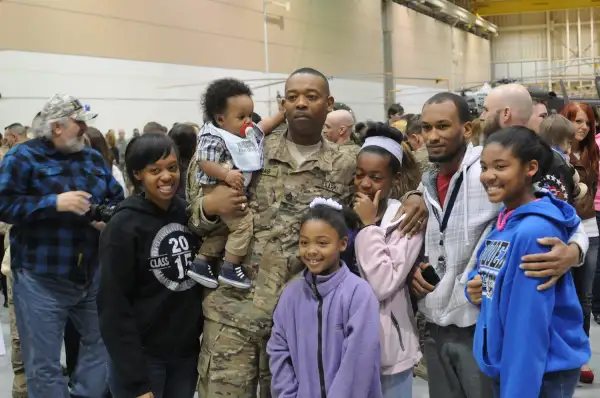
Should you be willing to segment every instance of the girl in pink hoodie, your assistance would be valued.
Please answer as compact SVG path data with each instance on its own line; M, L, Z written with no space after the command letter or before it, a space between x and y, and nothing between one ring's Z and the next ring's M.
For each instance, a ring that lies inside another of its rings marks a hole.
M423 242L422 233L409 239L401 234L397 227L402 218L392 221L402 205L398 200L388 199L391 190L401 171L402 160L404 155L400 140L390 131L383 129L367 133L367 137L358 157L355 184L357 192L354 205L354 209L365 226L355 237L354 245L356 261L361 276L369 282L380 304L381 380L383 397L410 398L412 393L413 368L421 358L417 333L409 293L409 287L406 283L409 274L419 257Z

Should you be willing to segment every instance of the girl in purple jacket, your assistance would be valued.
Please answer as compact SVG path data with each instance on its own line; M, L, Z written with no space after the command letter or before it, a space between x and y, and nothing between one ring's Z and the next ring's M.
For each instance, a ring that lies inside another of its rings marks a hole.
M305 397L326 398L381 398L380 367L381 363L379 326L379 304L369 284L351 272L339 256L347 248L349 228L357 228L361 221L353 211L343 209L340 204L330 199L316 198L310 205L308 213L303 217L300 230L299 257L307 268L303 273L303 278L292 281L284 290L274 313L274 323L267 348L272 376L272 395L277 398Z

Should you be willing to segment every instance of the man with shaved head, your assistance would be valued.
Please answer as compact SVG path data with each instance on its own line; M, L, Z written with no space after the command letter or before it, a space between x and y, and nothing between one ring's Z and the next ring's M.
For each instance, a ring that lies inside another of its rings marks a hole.
M341 109L330 112L327 116L323 129L323 135L330 141L340 146L340 150L355 155L357 155L360 148L351 139L354 126L354 119L351 113L346 110Z
M496 87L487 96L484 103L484 109L479 119L485 123L483 133L484 137L488 137L492 133L502 128L510 126L527 126L532 115L533 103L531 96L528 91L524 86L517 84L509 84Z

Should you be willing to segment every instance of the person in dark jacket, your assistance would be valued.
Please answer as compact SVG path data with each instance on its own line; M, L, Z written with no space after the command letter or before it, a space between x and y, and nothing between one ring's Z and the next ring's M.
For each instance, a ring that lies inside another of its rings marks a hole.
M131 141L127 148L125 158L127 171L136 193L121 203L101 236L99 250L101 271L100 286L97 300L100 328L109 355L108 368L108 383L114 398L190 398L194 396L197 380L197 361L199 353L199 338L203 330L202 289L194 280L188 278L185 271L198 249L197 239L187 228L186 203L176 195L181 177L177 149L172 139L162 133L147 133Z
M562 116L558 115L551 115L542 121L538 128L538 132L540 136L553 150L553 156L552 163L547 174L539 181L538 186L549 190L557 198L573 205L575 197L578 196L576 191L581 192L581 189L577 190L574 178L574 172L577 173L569 164L567 156L570 151L571 140L575 138L575 129L571 122Z

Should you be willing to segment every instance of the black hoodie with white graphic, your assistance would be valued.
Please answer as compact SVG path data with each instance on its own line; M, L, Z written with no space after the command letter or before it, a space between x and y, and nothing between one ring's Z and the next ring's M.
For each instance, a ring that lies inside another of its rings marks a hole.
M173 198L170 208L166 212L140 194L125 199L118 207L114 215L101 234L99 251L101 278L97 301L101 333L119 380L141 395L150 390L145 355L165 360L196 356L199 352L199 339L203 327L202 288L185 274L187 263L193 260L198 248L197 238L187 229L186 203L177 197Z

